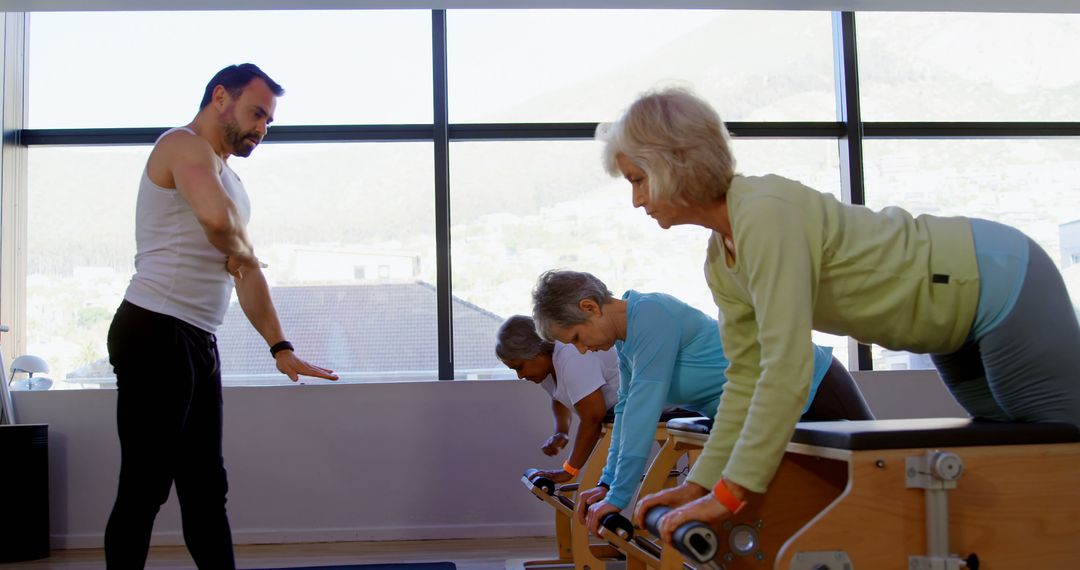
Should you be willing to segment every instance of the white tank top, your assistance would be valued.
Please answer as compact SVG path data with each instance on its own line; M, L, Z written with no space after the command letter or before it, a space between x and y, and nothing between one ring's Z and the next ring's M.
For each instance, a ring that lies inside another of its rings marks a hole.
M222 321L229 304L233 285L232 278L226 268L226 256L211 244L190 206L177 190L163 188L152 182L145 167L139 186L136 211L136 241L135 272L125 294L126 300L145 309L177 318L213 334ZM224 162L219 160L221 182L233 201L245 226L250 218L250 202L240 179ZM184 126L164 132L159 139L177 130L192 131Z

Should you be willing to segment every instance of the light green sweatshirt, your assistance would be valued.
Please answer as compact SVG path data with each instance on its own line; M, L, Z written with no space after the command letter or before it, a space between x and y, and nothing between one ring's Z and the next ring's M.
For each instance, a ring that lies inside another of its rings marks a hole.
M726 256L721 236L715 232L710 240L705 268L706 278L720 312L721 339L730 364L727 383L709 439L688 479L710 489L722 476L754 492L763 493L777 469L805 401L813 364L812 329L877 344L891 349L925 353L949 353L962 346L972 324L978 300L979 280L969 219L911 215L896 207L875 212L865 207L842 204L834 198L778 176L752 177L736 176L727 195L736 259Z

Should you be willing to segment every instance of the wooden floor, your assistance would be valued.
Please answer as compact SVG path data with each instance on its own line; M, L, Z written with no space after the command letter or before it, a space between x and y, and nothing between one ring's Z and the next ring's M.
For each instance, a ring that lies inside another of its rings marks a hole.
M242 569L317 566L344 564L422 562L454 562L459 570L504 570L507 566L507 561L548 559L555 556L554 537L536 538L406 541L384 542L347 542L300 544L240 545L235 547L237 566ZM0 563L0 570L24 569L31 570L99 570L104 568L104 555L102 549L81 549L77 550L54 550L48 559L14 563ZM152 547L146 568L156 570L174 570L195 568L186 550L183 546Z

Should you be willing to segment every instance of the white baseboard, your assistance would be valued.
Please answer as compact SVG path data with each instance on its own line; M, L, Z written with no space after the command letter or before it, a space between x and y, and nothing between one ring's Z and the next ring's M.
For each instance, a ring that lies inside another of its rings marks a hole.
M408 527L273 529L233 529L233 540L235 545L371 541L427 540L538 537L554 536L553 524L543 523L490 524ZM51 548L59 550L95 548L103 548L103 536L99 534L64 534L51 536ZM184 545L181 531L156 532L152 535L151 544L155 546Z

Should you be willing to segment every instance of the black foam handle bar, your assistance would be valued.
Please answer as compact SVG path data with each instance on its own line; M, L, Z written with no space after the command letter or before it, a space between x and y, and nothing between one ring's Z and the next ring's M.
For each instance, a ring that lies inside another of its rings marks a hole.
M714 530L703 522L697 521L690 521L679 526L672 535L672 542L678 551L695 562L705 563L710 561L717 555L719 540ZM659 525L660 519L673 509L665 506L655 506L645 514L645 527L655 536L660 537Z
M533 475L540 470L537 469L528 469L524 472L523 479L534 486L542 490L547 494L552 496L555 492L555 484L551 479L544 477L533 477Z
M607 514L601 518L600 523L602 527L613 532L624 540L628 540L633 537L634 530L631 522L621 514L616 512Z

